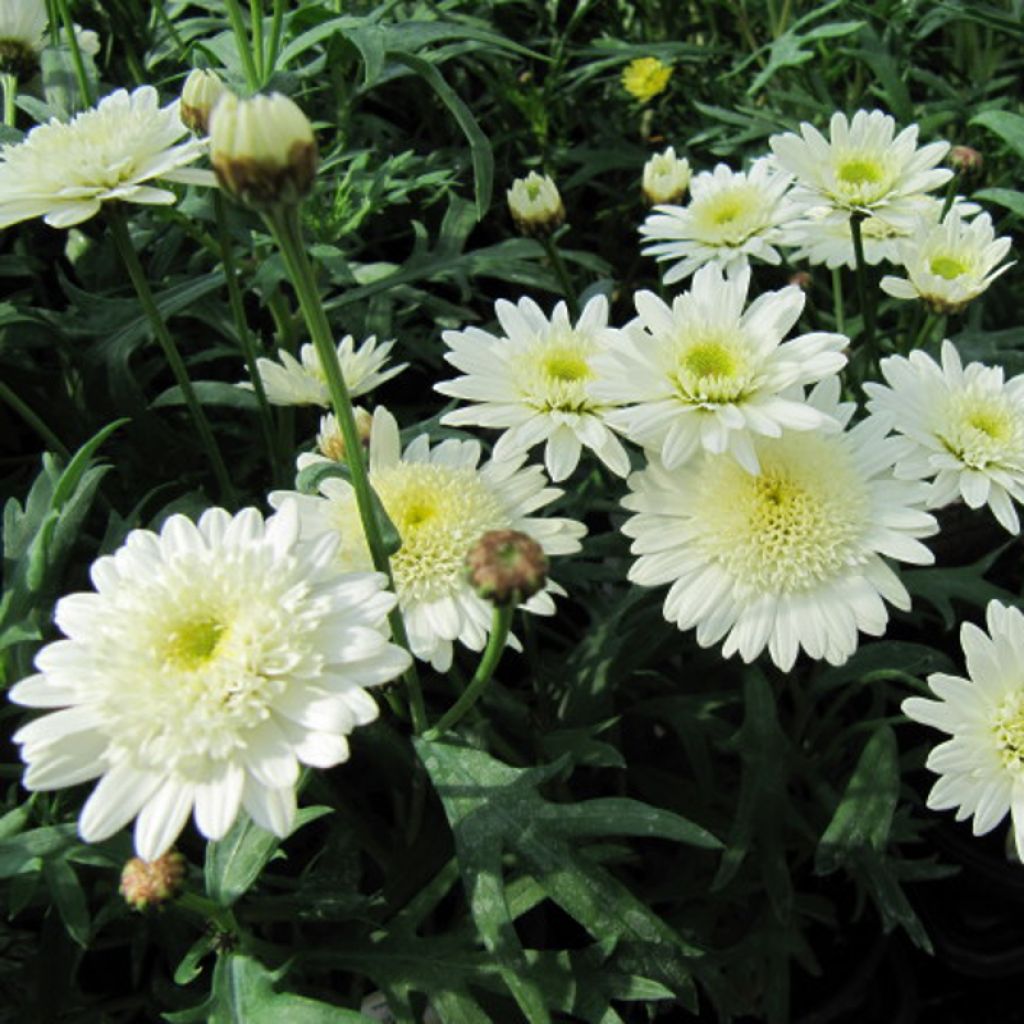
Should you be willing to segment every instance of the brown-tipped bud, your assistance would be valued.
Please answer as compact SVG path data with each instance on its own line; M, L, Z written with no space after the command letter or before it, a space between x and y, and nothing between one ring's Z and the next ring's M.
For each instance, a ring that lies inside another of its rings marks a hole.
M337 421L332 413L321 417L320 430L317 436L317 446L322 455L337 462L346 462L345 442ZM360 442L364 450L368 449L373 420L372 416L364 407L356 406L353 411Z
M465 557L469 581L479 596L497 605L518 605L543 589L547 579L548 561L540 544L527 534L514 530L505 529L490 531L482 535L472 546Z
M176 895L180 891L185 875L186 861L181 853L171 850L150 863L137 857L130 860L123 866L119 890L126 902L136 910L141 911L163 904Z
M805 292L810 290L812 283L812 276L810 272L803 270L792 273L788 283L799 288Z
M983 168L984 162L982 154L974 148L964 145L956 145L950 150L949 161L951 166L966 176L971 176L980 174Z
M38 68L39 60L38 52L24 40L15 38L0 38L0 73L13 75L17 79L26 79L31 77Z
M220 185L245 204L257 209L296 204L311 190L317 167L317 148L310 123L300 108L289 98L277 93L242 99L226 91L215 107L210 120L211 160Z
M515 179L507 194L508 205L512 218L520 232L529 236L541 238L547 237L565 221L565 210L559 191L554 181L548 176L530 172L525 179Z
M209 131L209 119L217 102L227 90L219 76L214 71L203 69L194 69L187 77L182 90L179 113L182 122L197 136L206 136Z

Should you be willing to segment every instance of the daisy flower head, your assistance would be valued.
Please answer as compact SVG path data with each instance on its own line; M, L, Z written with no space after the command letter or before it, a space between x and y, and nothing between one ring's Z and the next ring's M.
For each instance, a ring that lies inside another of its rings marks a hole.
M474 592L466 574L465 559L472 544L488 531L512 529L532 536L549 556L578 551L585 526L571 519L534 517L533 513L563 493L548 486L540 466L523 466L524 457L480 463L481 449L478 442L449 439L432 448L426 434L419 435L402 452L397 421L385 407L375 409L369 448L369 481L401 538L401 547L390 559L394 582L413 654L443 672L450 667L456 640L475 651L484 649L492 620L492 607ZM314 541L326 535L340 537L340 548L334 563L343 570L363 569L371 564L353 489L347 480L333 476L320 482L318 496L276 491L269 496L274 508L293 500L299 507L303 536ZM533 614L554 614L551 594L565 592L549 580L545 589L520 606ZM299 469L324 461L316 455L300 455Z
M135 529L116 553L98 559L90 569L94 592L68 595L58 602L54 619L66 638L46 645L35 658L38 673L14 685L9 695L16 703L53 710L22 727L14 737L28 766L23 783L29 790L52 790L100 778L79 815L79 830L85 841L101 841L135 819L135 848L149 862L168 851L193 811L198 830L212 841L224 836L243 807L258 825L282 837L293 828L299 764L328 768L348 759L347 733L377 717L377 706L364 688L387 682L409 666L408 654L388 641L386 617L396 601L379 573L338 574L334 541L300 542L297 509L289 506L267 521L253 508L232 515L211 508L195 523L180 514L168 518L159 533Z
M645 57L632 60L623 71L621 79L623 87L630 95L641 103L646 103L664 91L673 72L673 68L654 57Z
M606 349L613 331L608 328L608 301L602 296L596 296L587 303L575 325L571 323L564 301L557 304L550 320L533 300L524 297L516 304L500 299L495 309L503 334L497 337L477 328L444 332L443 337L450 350L444 357L465 375L434 385L438 392L475 403L469 407L444 414L441 421L445 425L506 428L494 447L494 458L515 457L545 442L545 466L556 483L568 477L577 466L582 448L590 448L613 473L623 477L629 472L629 458L619 440L603 421L610 405L592 398L591 387L598 378L594 358Z
M1012 244L1009 237L996 238L990 217L986 212L965 223L956 209L952 207L942 223L920 222L915 233L900 245L901 262L907 272L907 279L888 275L882 278L880 286L886 293L900 299L920 299L935 312L946 314L959 312L973 299L986 290L993 280L1010 268L1013 262L997 266L1006 256Z
M832 116L828 141L812 124L802 122L799 134L789 133L772 136L769 141L777 162L798 179L790 196L794 204L802 209L823 206L837 210L866 213L885 212L891 217L907 209L915 198L945 184L952 176L952 171L936 167L950 148L948 142L936 142L917 149L918 126L913 124L896 134L895 119L878 110L870 111L858 110L850 121L839 111Z
M670 306L647 290L635 295L638 317L617 334L609 336L609 352L595 360L594 397L616 407L605 415L609 425L655 453L669 469L680 466L702 449L715 454L730 452L751 474L759 471L754 436L778 437L784 429L802 431L836 426L823 411L804 402L801 388L838 372L847 362L841 351L849 340L840 334L812 333L783 341L803 310L806 295L795 284L762 295L744 310L750 278L749 268L729 278L713 265L697 271L690 291L676 297Z
M1024 860L1024 614L993 599L986 608L987 632L968 622L961 627L961 640L969 678L937 673L928 676L928 684L936 699L912 696L903 701L902 710L909 718L947 734L949 738L932 748L925 766L939 776L926 799L930 810L956 810L956 821L973 818L972 831L977 837L993 830L1010 812L1018 857Z
M146 204L172 204L176 198L173 192L147 183L155 178L187 182L204 181L203 172L185 169L204 152L204 143L193 138L178 142L188 131L178 115L178 100L162 108L155 88L143 85L130 93L122 89L103 98L97 107L81 113L66 124L55 119L30 131L22 142L0 148L0 228L39 216L51 227L66 228L81 223L98 213L103 202L114 200Z
M1024 374L1005 381L1002 367L971 363L964 367L954 344L946 339L941 346L941 366L920 349L908 357L892 356L881 361L881 370L887 385L872 382L864 385L870 412L891 426L903 439L903 453L896 468L898 477L932 481L927 496L927 508L941 508L960 498L973 510L987 505L1003 528L1015 534L1021 529L1014 502L1024 502Z
M565 221L566 211L556 183L550 176L531 171L525 178L515 179L506 194L510 214L518 230L524 235L542 238L547 237Z
M265 358L257 359L257 368L269 402L278 405L317 405L329 409L331 401L326 375L313 344L307 343L301 347L299 360L284 350L278 353L279 362ZM370 336L357 349L353 336L347 335L338 344L336 350L339 367L350 396L354 398L367 393L398 374L409 365L404 363L388 368L384 366L395 343L393 340L378 344L375 336ZM236 386L249 390L253 389L252 382L241 382Z
M642 189L645 198L650 205L678 203L686 193L692 176L690 164L686 158L676 156L674 148L670 146L664 152L653 155L645 163L642 174Z
M775 247L780 238L780 227L790 216L788 204L783 200L791 179L790 173L776 169L767 157L755 160L747 172L735 172L722 163L711 172L702 172L690 180L690 201L687 206L658 205L638 229L645 240L644 254L654 256L658 262L675 261L662 278L666 285L685 279L704 264L713 263L731 272L747 266L750 256L777 265L781 258Z
M723 657L738 653L748 663L767 647L773 663L787 672L802 649L813 658L840 665L857 649L858 631L875 636L883 634L889 617L883 599L901 609L909 608L910 596L883 556L920 565L933 561L930 551L917 539L937 532L935 518L919 509L924 488L917 482L894 480L891 469L899 446L878 423L868 420L849 431L788 431L778 438L758 437L755 443L760 471L751 475L732 459L704 452L690 463L671 470L654 454L647 469L630 476L624 506L636 514L622 526L638 558L629 572L630 581L646 586L670 585L663 609L666 620L685 630L696 627L698 644L708 648L724 638ZM808 401L824 415L846 425L854 406L839 404L839 379L833 376L813 389Z

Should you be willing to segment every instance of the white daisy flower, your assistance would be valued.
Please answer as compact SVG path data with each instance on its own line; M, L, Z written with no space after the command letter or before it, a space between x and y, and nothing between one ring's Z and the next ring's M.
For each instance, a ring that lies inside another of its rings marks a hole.
M465 557L471 545L485 532L497 529L516 529L533 537L549 556L578 551L586 527L572 519L535 517L530 515L563 493L549 486L540 466L522 467L523 458L490 461L478 467L481 453L479 442L448 439L431 449L427 435L420 434L402 453L397 422L383 406L374 412L369 451L369 481L402 539L402 547L391 559L394 582L413 653L443 673L451 666L454 640L476 651L484 649L492 620L492 607L473 591L466 576ZM345 570L365 568L371 564L353 489L348 481L334 476L321 482L319 497L279 491L269 495L274 508L293 500L298 503L304 538L340 535L341 547L335 563ZM535 595L520 607L536 614L554 614L551 593L565 593L549 580L546 591ZM299 456L299 469L325 460L312 454Z
M790 133L772 136L769 143L779 165L796 177L797 181L790 194L790 201L799 208L811 208L823 205L832 209L886 215L891 224L900 214L911 213L912 199L940 187L952 177L952 171L935 167L950 149L948 142L936 142L917 149L918 126L914 124L895 135L895 120L882 112L858 110L850 121L839 111L831 117L829 141L808 122L801 123L800 134Z
M300 763L326 768L348 759L347 733L377 717L377 706L364 689L388 681L409 667L409 654L387 641L386 617L396 601L379 573L338 574L334 540L300 543L297 510L290 506L266 522L255 508L231 516L221 509L208 509L196 524L179 514L168 519L159 533L133 530L120 549L92 564L94 592L69 595L58 602L54 618L66 638L46 645L35 658L38 673L13 686L10 699L29 706L56 710L25 725L14 736L28 767L23 784L30 790L51 790L101 778L81 811L78 830L86 841L102 841L136 817L135 846L139 856L150 862L169 849L193 811L198 830L209 839L223 838L243 807L260 826L282 837L293 828Z
M973 362L964 368L953 342L942 342L941 366L919 349L908 357L892 356L881 361L881 370L888 386L869 382L863 387L870 398L868 409L904 437L903 453L895 470L904 479L932 479L926 507L941 508L960 498L973 510L987 504L1001 525L1012 534L1020 531L1019 517L1013 502L1024 502L1024 373L1004 382L1003 369Z
M937 673L928 676L928 684L938 700L914 697L903 700L902 710L909 718L947 733L951 737L933 748L926 762L927 768L939 775L926 800L931 810L956 809L956 821L972 818L973 835L980 836L993 830L1010 811L1018 857L1024 859L1024 617L1020 610L991 600L986 611L988 633L968 622L961 627L961 640L969 678Z
M1012 267L1013 262L998 266L1008 253L1012 243L1009 237L996 238L990 217L986 212L965 224L956 208L952 208L941 223L920 222L914 234L900 245L900 260L907 272L907 279L888 275L882 278L880 286L886 293L900 299L920 299L937 313L958 313L973 299L986 290L993 280Z
M103 202L113 200L146 204L172 204L176 198L173 192L146 183L155 178L187 182L205 182L207 173L183 168L204 153L204 142L190 137L178 143L189 132L178 116L178 100L161 109L156 89L143 85L130 93L121 89L102 99L97 107L79 114L67 124L55 119L31 130L22 142L0 148L0 228L41 215L51 227L65 228L81 223L98 213Z
M623 527L638 558L629 572L630 581L646 586L671 585L662 611L682 631L696 626L698 644L708 648L724 638L723 657L738 653L748 663L767 647L774 664L788 672L801 647L810 657L841 665L856 649L858 631L875 636L883 634L889 617L882 598L899 608L910 608L909 594L882 556L917 564L930 564L933 555L917 538L936 533L935 518L919 509L924 486L894 479L891 470L899 444L884 437L885 428L869 419L847 432L787 432L780 437L755 440L760 473L750 474L732 460L707 453L672 471L655 455L647 469L630 476L624 506L636 513ZM847 423L854 407L838 405L839 378L833 377L814 388L809 400L823 415Z
M257 368L269 402L278 405L318 405L329 409L331 401L327 380L314 345L307 343L301 347L299 361L283 349L278 353L279 363L267 358L257 358ZM370 336L356 349L353 336L347 334L337 346L338 364L351 397L357 397L374 389L406 368L408 364L403 363L387 369L383 368L394 345L394 340L378 344L375 336ZM246 381L236 386L252 391L253 383Z
M495 459L517 456L545 441L545 466L555 482L568 478L578 463L582 447L590 448L616 475L625 476L630 468L628 456L618 439L603 421L610 406L591 397L591 386L597 379L594 358L608 347L608 301L600 295L587 302L575 326L571 325L564 301L557 304L550 321L535 302L525 297L516 305L499 299L495 312L504 334L497 337L477 328L444 332L443 338L451 349L444 358L466 375L434 385L440 393L477 403L472 407L444 414L442 424L507 428L494 446Z
M748 172L734 172L721 163L711 172L701 172L690 181L691 200L686 207L657 205L639 229L647 243L641 252L655 257L659 262L676 261L663 276L666 285L685 279L704 264L712 263L729 272L747 267L749 256L777 265L781 257L774 246L779 241L779 226L792 215L783 199L791 179L791 174L777 170L766 157L754 161Z
M744 312L750 274L747 268L729 280L716 266L706 266L695 274L691 291L675 298L671 307L649 291L634 296L639 316L609 340L610 353L594 360L596 378L591 390L597 400L628 406L608 411L605 421L637 443L655 451L669 469L681 465L702 449L715 453L729 452L752 474L759 470L753 438L757 435L778 437L784 429L813 430L829 425L828 415L804 402L801 387L838 372L847 362L841 351L849 340L840 334L813 333L782 341L802 313L806 295L795 285L759 296Z

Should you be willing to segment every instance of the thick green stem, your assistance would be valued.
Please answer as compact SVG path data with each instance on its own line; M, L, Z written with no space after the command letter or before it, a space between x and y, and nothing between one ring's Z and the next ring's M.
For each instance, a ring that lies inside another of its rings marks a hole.
M567 303L571 319L575 321L578 317L580 312L577 296L564 261L553 238L549 236L539 239L551 263L554 270L564 297Z
M229 908L225 907L206 897L190 891L184 891L178 895L174 904L182 909L200 916L208 921L216 927L218 931L238 936L240 930L233 911Z
M250 92L258 91L260 81L250 46L250 40L245 25L244 17L238 0L225 0L225 5L235 38L246 79L247 86Z
M832 285L835 323L835 329L837 333L845 334L845 318L841 271L838 267L832 270Z
M250 0L250 18L252 29L252 51L254 59L256 78L258 86L262 87L265 80L264 63L265 58L263 36L263 13L261 0Z
M183 360L157 305L134 247L123 212L116 202L108 204L109 220L116 245L143 308L181 392L217 479L222 499L233 509L237 503L234 487L206 416L195 394Z
M85 108L91 107L95 102L76 35L74 25L67 0L58 0L58 4L79 87L84 103Z
M29 424L49 447L67 461L71 460L71 454L51 429L13 390L0 379L0 399L7 403L25 422Z
M282 254L330 393L333 410L343 437L346 452L354 454L348 461L354 495L374 568L387 576L392 589L394 585L388 556L374 508L374 502L365 461L354 455L362 450L350 395L339 365L333 336L316 287L312 268L303 242L297 205L275 207L265 214L266 223ZM413 727L417 734L426 727L426 715L415 662L405 674L408 689ZM395 640L408 651L409 643L401 613L396 607L388 617Z
M454 727L476 703L483 693L491 679L504 652L515 608L511 605L496 605L494 609L490 634L486 648L472 680L456 702L433 727L428 734L428 738L435 738Z
M16 120L16 101L18 90L17 76L9 72L5 72L0 75L0 84L3 94L3 124L14 128Z
M279 53L283 27L283 19L285 7L285 0L274 0L274 2L267 57L264 69L264 84L274 74Z
M850 225L856 263L856 277L859 305L863 323L863 343L869 365L876 361L875 337L875 305L873 297L869 298L867 278L867 266L864 254L862 232L863 213L853 212L850 218Z

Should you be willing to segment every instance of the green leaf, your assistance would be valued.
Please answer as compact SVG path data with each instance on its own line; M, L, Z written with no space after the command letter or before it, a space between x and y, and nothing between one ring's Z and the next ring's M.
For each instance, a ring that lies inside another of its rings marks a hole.
M569 837L605 835L622 835L663 838L708 849L722 849L722 842L705 829L677 814L627 798L599 798L575 804L544 804L539 813L540 819L548 822L548 827Z
M258 405L255 394L251 391L233 384L217 381L192 381L192 387L198 401L203 405L220 405L248 411L257 411ZM175 385L169 388L156 397L150 404L150 408L179 406L186 403L179 386Z
M87 947L91 932L91 926L86 897L76 872L64 859L54 858L45 862L43 872L45 883L63 922L73 940L83 948Z
M44 826L0 841L0 878L7 878L25 871L37 870L41 860L54 858L64 853L77 842L75 825L70 824L59 826Z
M1024 158L1024 116L1006 111L996 110L986 110L974 116L968 123L972 125L979 125L988 129L1000 137L1019 157Z
M1016 595L984 579L984 575L1012 542L1008 541L968 566L945 568L932 568L903 571L902 577L907 589L912 595L928 602L942 615L946 629L953 629L962 617L954 607L953 601L961 601L971 606L983 609L993 598L1013 605L1017 600Z
M974 199L994 203L1007 209L1019 217L1024 217L1024 192L1011 189L994 187L980 190L974 193L970 198Z

